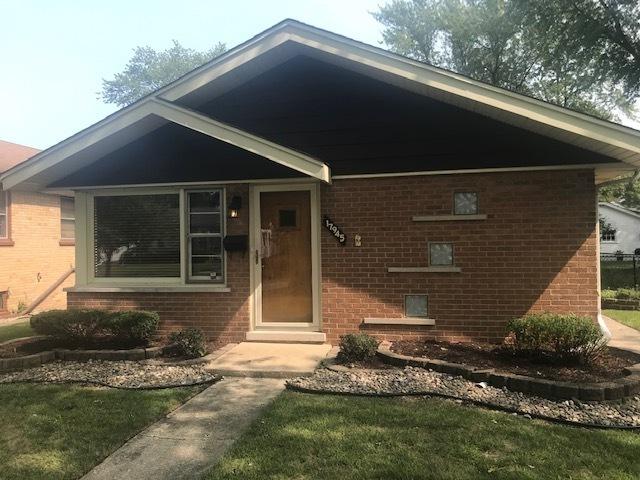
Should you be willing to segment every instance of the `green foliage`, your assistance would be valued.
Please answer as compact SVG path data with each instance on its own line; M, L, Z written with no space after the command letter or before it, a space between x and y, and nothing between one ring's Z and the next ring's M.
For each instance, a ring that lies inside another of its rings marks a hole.
M633 177L629 177L628 181L623 181L598 188L599 197L599 201L606 202L613 202L618 203L628 208L635 209L640 209L640 180L633 181Z
M161 51L157 51L150 47L136 47L133 55L122 72L116 74L112 80L103 79L103 84L100 96L105 103L111 103L123 107L168 84L201 65L220 55L227 49L223 43L218 43L212 48L202 52L183 47L178 41L173 40L173 46Z
M631 114L640 84L640 43L636 26L640 20L640 11L634 2L596 2L592 0L577 0L573 2L513 0L392 0L373 14L383 26L383 40L392 50L469 76L494 85L529 95L566 107L607 118L613 117L616 111ZM612 52L628 52L620 56ZM616 28L617 20L623 26Z
M52 310L40 313L31 317L30 323L33 330L38 334L51 336L82 345L92 344L103 338L111 338L138 345L146 344L157 331L159 320L158 316L155 312L135 311L111 312L103 310L90 310L71 309L67 310Z
M610 289L606 289L601 291L601 298L606 299L627 299L640 300L640 290L633 289L627 288L620 288L615 290Z
M176 354L188 358L196 358L204 356L207 353L206 348L206 342L204 334L201 329L193 328L188 328L177 332L175 332L170 335L170 341L174 346Z
M349 362L369 360L375 356L379 343L374 337L364 333L359 333L355 334L347 334L340 337L340 356L342 360Z
M157 331L159 324L159 315L155 312L131 310L127 311L117 312L109 316L107 326L109 332L114 336L124 340L132 341L137 344L147 344Z
M513 348L517 353L538 358L547 358L562 362L574 362L587 363L593 360L605 345L605 339L597 324L589 317L572 314L544 313L529 314L511 321L506 330L513 340Z

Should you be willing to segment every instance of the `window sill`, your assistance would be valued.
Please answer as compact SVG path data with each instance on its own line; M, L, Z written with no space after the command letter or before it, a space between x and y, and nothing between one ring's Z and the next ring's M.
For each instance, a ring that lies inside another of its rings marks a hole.
M59 241L59 245L62 246L75 246L75 240L73 239L60 239Z
M405 317L401 318L364 318L363 322L364 324L381 325L426 325L431 326L435 325L435 319L414 317Z
M224 293L232 291L229 287L202 285L176 285L174 286L156 286L152 287L146 286L123 286L119 287L113 286L81 286L65 288L64 291L68 292L85 293L160 293L183 292Z
M481 214L459 215L451 214L449 215L441 215L419 216L413 216L412 219L415 222L422 222L445 221L468 221L487 220L487 214Z
M461 267L451 266L433 266L429 267L388 267L388 272L391 273L461 273L462 271Z
M12 246L14 245L14 241L10 239L0 239L0 246Z

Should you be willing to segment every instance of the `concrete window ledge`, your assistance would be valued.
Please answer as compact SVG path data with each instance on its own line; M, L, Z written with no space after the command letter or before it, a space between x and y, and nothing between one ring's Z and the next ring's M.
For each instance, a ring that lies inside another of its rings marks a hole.
M379 325L435 325L435 319L412 317L405 317L401 318L364 318L363 322L364 324Z
M480 214L458 215L450 214L448 215L433 215L413 216L412 219L415 222L423 222L446 221L468 221L487 220L487 214Z
M461 273L462 271L461 267L451 266L433 266L429 267L388 267L387 270L390 273Z
M192 285L183 285L179 286L156 286L152 287L146 286L130 286L122 287L100 286L82 286L65 288L64 292L87 293L134 293L138 292L145 293L168 292L166 293L177 292L199 292L226 293L232 291L228 287Z

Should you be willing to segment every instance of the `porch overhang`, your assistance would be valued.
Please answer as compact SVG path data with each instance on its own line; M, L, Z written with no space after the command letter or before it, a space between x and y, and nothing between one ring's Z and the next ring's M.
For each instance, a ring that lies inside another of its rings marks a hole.
M17 189L33 191L45 190L48 186L89 165L105 155L166 124L175 124L262 157L274 163L323 182L330 183L331 179L330 168L323 162L302 153L241 130L189 109L159 98L151 97L116 113L95 125L81 132L53 147L38 154L1 175L0 182L3 190Z

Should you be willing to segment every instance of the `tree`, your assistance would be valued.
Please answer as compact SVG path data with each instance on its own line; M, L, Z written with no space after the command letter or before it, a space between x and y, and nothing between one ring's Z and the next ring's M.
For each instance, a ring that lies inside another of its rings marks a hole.
M639 96L640 69L634 58L635 52L640 50L637 30L630 28L640 20L640 12L634 0L393 0L373 15L384 26L383 40L392 50L469 76L497 86L529 95L566 107L612 119L618 109L630 114L634 100Z
M122 107L128 105L175 80L181 76L224 52L227 48L223 43L219 43L209 50L201 52L188 48L183 47L177 40L173 40L173 46L163 51L157 51L150 47L136 47L133 55L122 72L116 74L112 80L103 79L103 84L100 98L106 103L112 103Z
M640 181L631 178L626 181L604 186L599 189L599 200L607 202L615 202L632 209L640 209Z

